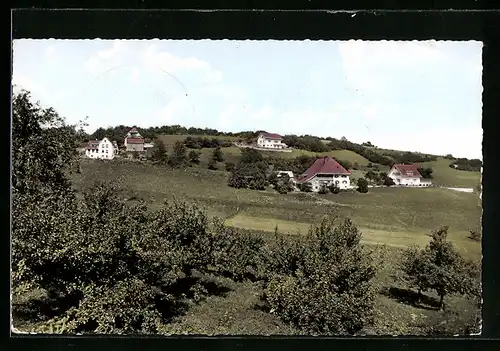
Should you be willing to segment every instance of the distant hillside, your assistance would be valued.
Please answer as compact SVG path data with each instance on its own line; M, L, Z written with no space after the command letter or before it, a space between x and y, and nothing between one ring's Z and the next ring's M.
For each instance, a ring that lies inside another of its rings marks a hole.
M481 160L458 159L450 155L433 155L416 152L382 149L378 148L369 142L360 144L352 142L345 138L321 138L309 135L283 135L283 142L294 149L292 153L262 152L268 158L294 159L301 156L332 156L352 170L355 177L362 177L368 170L386 171L395 163L411 163L416 164L420 167L431 167L433 171L433 180L435 184L449 186L477 188L480 181L480 168L482 164ZM197 148L201 150L201 163L207 163L210 158L211 150L216 145L223 147L226 162L236 163L242 151L231 144L235 141L251 141L257 138L259 131L245 131L234 133L227 133L208 128L188 128L177 125L170 126L139 128L142 135L147 138L158 138L164 142L169 151L177 141L185 142L188 148ZM88 137L98 139L107 136L120 142L131 127L123 126L100 128ZM205 139L204 145L193 145L193 139Z

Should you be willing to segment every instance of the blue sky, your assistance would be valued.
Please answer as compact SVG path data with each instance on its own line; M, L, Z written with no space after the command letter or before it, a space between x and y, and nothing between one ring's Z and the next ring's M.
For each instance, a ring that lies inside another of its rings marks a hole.
M458 157L481 158L482 73L481 54L483 45L479 42L423 41L261 41L114 40L15 40L13 51L13 84L31 91L34 98L46 106L52 106L72 124L88 115L89 130L122 124L142 127L177 124L188 126L213 128L224 131L261 130L283 134L309 134L324 137L344 137L355 142L370 141L380 147L443 154L451 153Z

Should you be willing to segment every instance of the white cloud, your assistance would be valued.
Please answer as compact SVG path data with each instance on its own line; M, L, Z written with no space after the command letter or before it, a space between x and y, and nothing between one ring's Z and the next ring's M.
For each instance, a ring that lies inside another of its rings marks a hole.
M43 54L46 61L50 64L55 64L59 62L60 60L60 58L56 50L54 45L50 45L45 49Z

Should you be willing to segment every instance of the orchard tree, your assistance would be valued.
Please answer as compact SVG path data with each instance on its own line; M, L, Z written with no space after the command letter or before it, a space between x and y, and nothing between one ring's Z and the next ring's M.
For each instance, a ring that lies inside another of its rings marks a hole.
M416 247L412 247L407 250L403 256L403 271L405 280L412 286L418 289L419 295L423 292L430 290L434 290L440 296L439 308L444 309L444 299L446 295L457 293L472 296L477 296L479 288L479 266L473 262L465 260L454 248L452 244L447 240L448 231L448 227L445 226L431 233L432 238L430 242L425 248L420 250Z
M217 165L216 161L212 158L212 160L211 158L208 164L208 169L213 170L217 170Z
M272 311L283 320L294 325L305 332L331 335L336 334L355 334L372 321L375 292L372 281L376 271L371 255L360 245L361 233L349 219L337 224L337 219L334 215L323 220L320 225L311 228L306 238L281 238L270 249L269 267L271 278L265 289L264 297Z

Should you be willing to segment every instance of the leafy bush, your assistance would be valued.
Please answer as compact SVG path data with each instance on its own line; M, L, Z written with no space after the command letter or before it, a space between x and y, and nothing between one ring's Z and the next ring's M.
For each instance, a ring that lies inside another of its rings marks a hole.
M482 239L482 234L480 230L470 230L470 233L469 238L475 241L481 241Z
M309 333L326 334L352 334L361 330L363 326L371 321L373 308L374 294L371 281L375 273L369 255L362 253L360 244L361 234L349 219L334 227L335 218L327 218L318 226L311 229L306 239L293 243L290 239L280 238L271 250L272 263L269 267L271 279L266 287L264 297L273 313L277 314L282 319Z
M361 193L367 193L368 191L368 183L366 179L362 178L360 178L359 180L358 178L357 184L358 186L357 191Z
M303 183L299 183L298 186L299 190L303 192L312 192L312 187L310 183L309 182L305 182Z
M225 162L225 168L227 172L231 172L235 167L235 164L231 162Z
M387 176L386 176L384 180L384 181L383 185L387 186L391 186L395 185L395 183L393 179Z
M319 190L318 193L321 194L325 194L329 193L329 188L325 185L321 185Z
M340 193L340 188L335 184L331 184L328 188L328 189L331 193L336 194Z

